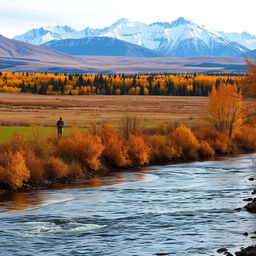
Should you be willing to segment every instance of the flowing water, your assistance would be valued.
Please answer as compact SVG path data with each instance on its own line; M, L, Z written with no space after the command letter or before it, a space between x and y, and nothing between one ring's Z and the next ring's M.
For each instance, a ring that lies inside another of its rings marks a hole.
M255 216L243 210L239 212L233 210L246 204L242 199L250 197L255 183L247 180L254 175L247 155L242 157L228 158L221 161L208 161L162 166L126 172L121 172L107 176L98 176L90 181L56 189L14 194L0 198L0 255L100 255L124 256L129 255L176 255L180 256L217 255L216 250L221 247L228 247L232 253L240 248L253 243L252 235L255 230ZM244 236L243 232L249 232L249 236Z

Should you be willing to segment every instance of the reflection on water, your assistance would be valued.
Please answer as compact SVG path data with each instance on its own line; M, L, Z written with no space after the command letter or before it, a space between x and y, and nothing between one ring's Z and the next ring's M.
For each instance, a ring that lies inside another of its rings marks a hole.
M40 193L34 192L25 193L19 192L13 192L12 194L2 195L0 195L0 212L3 212L9 210L23 210L31 206L35 206L40 205L40 203L46 199Z
M124 170L126 171L121 171L117 173L112 173L96 174L93 178L83 181L67 184L63 184L59 185L55 188L42 191L18 192L14 192L10 194L4 195L0 195L0 212L4 212L14 210L24 210L28 208L35 207L43 205L49 201L49 194L46 192L53 191L57 191L67 189L71 189L92 188L97 189L105 186L109 186L126 183L137 182L142 182L147 180L149 175L142 173L132 173L130 169L130 171ZM144 167L139 170L141 171L148 171L149 169ZM59 200L56 197L55 200Z
M147 174L139 173L132 173L132 170L128 171L127 170L118 172L112 173L110 173L98 174L91 178L85 181L80 181L75 183L67 184L62 184L53 189L56 190L69 189L80 188L100 188L105 186L109 186L126 183L135 182L142 182L148 179L148 175ZM147 168L142 168L138 170L141 172L144 171L148 171L151 169Z

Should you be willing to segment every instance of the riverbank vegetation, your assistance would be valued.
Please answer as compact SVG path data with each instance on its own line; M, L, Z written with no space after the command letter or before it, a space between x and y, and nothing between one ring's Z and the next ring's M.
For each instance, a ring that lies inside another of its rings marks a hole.
M99 126L93 126L87 131L81 131L76 128L74 128L70 135L64 136L60 139L53 137L46 137L35 131L31 136L29 140L25 140L23 135L18 133L14 134L9 141L0 144L0 180L1 188L10 189L17 189L23 186L46 184L63 181L70 179L74 179L87 177L98 171L141 166L147 164L154 164L201 159L218 155L252 151L256 150L256 129L246 126L238 128L230 135L230 131L219 131L212 127L197 127L193 131L189 128L182 126L175 127L174 125L161 125L152 129L140 128L136 121L131 125L135 118L124 117L123 124L118 130L106 124Z
M73 129L71 133L60 138L53 136L47 137L35 130L28 140L22 134L16 133L7 141L0 144L0 187L14 190L26 186L40 186L40 184L52 184L63 181L87 177L96 172L115 169L135 167L150 164L168 163L201 159L233 153L252 152L256 150L256 138L255 117L252 106L255 101L244 102L242 95L252 96L250 87L255 85L255 77L252 72L244 79L239 88L236 82L229 83L221 82L218 86L214 83L209 96L207 124L195 126L191 128L175 124L160 124L154 127L140 127L138 117L124 116L121 120L118 128L113 128L107 124L93 125L86 130ZM190 77L197 77L190 74ZM246 79L250 79L249 84ZM214 79L220 79L213 76Z

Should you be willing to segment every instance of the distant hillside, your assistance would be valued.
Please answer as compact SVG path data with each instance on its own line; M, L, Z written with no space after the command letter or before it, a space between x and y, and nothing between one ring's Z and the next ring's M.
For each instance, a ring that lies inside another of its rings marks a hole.
M0 36L0 71L19 72L49 72L72 73L99 73L97 72L106 73L117 73L162 72L174 72L178 73L195 72L243 72L247 69L243 58L227 57L211 57L207 56L201 57L184 58L162 57L147 58L143 57L101 56L92 56L87 55L81 56L68 55L51 49L22 42L10 39ZM132 47L125 50L130 51L128 55L135 54L147 54L143 50Z
M68 60L72 59L72 57L57 51L43 47L30 44L26 43L16 40L9 39L0 35L0 57L11 58L21 58L39 60L41 61L46 60L52 59L59 60L64 60L62 59Z
M256 59L256 49L254 50L247 51L244 55L243 53L243 56L248 58L252 58Z
M74 39L54 40L46 43L42 45L42 46L62 52L73 55L86 55L107 56L116 56L139 57L162 57L164 54L151 50L144 47L113 38L107 37L86 37L81 39Z
M64 53L60 52L40 46L33 45L15 40L9 39L0 35L0 69L3 70L22 72L26 71L31 72L79 72L91 70L92 69L85 64L85 61L82 61L74 56L68 55Z

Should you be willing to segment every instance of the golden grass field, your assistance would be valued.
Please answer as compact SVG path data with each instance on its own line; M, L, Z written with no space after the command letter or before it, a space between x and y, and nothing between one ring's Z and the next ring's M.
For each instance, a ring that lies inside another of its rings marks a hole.
M33 125L50 127L55 125L57 119L62 115L66 126L70 127L74 126L83 127L88 127L91 123L100 124L105 122L117 127L121 118L126 115L137 116L140 120L142 126L146 127L153 126L158 123L177 123L190 126L197 123L203 122L206 115L206 108L208 97L156 96L105 96L101 95L93 96L58 96L27 94L18 94L0 93L0 126L31 126Z

